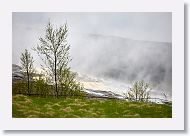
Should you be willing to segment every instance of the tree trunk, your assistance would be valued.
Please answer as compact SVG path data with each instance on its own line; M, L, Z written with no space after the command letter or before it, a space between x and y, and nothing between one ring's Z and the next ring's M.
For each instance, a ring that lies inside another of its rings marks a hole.
M56 54L54 54L55 58L55 88L56 96L58 99L58 94L57 81L57 59Z
M28 84L27 82L28 88L28 94L30 97L30 92L29 88L30 90L29 85L29 73L27 69L27 80Z

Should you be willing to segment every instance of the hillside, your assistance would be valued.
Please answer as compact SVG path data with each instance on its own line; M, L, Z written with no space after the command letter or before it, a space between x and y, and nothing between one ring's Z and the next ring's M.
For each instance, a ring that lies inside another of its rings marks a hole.
M73 61L71 63L72 68L79 73L83 73L87 75L91 75L97 79L110 80L108 79L118 82L121 84L131 84L136 81L143 80L151 84L154 90L160 90L154 93L160 94L161 90L168 93L171 98L172 86L172 44L170 43L163 42L141 41L118 37L112 36L107 36L91 34L89 35L84 35L78 38L74 44L73 42L73 47L71 50L71 56L73 57Z
M35 97L20 95L15 95L12 100L13 102L12 108L13 112L12 117L15 118L171 118L172 116L172 107L168 105L163 104L145 103L139 103L123 101L118 100L96 99L91 99L69 98L61 99L47 98Z

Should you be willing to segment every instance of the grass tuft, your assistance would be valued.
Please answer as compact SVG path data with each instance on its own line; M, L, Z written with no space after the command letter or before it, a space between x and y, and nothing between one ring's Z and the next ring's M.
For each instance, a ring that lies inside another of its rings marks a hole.
M96 99L62 98L57 99L53 98L44 98L28 96L20 95L14 95L12 99L12 114L13 118L171 118L172 116L172 107L171 105L157 104L152 103L134 102L130 102L118 100L109 100L105 99L105 100Z

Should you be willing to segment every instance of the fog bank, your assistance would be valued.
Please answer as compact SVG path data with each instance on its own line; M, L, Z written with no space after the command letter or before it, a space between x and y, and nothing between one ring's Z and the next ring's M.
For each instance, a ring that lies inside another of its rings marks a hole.
M128 84L132 84L133 82L143 80L151 84L152 88L156 90L167 92L171 97L172 85L172 43L160 42L138 41L120 37L97 35L92 34L88 35L83 35L73 44L77 44L71 50L71 56L73 57L73 61L71 63L71 67L76 71L87 74L92 75L96 77L107 79L113 79L113 80Z

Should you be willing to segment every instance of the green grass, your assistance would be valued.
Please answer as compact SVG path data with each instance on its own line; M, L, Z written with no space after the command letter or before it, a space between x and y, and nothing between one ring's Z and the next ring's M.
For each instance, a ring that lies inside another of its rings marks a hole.
M171 118L172 116L172 107L168 105L165 105L149 103L130 102L119 100L93 99L61 98L57 99L53 98L45 98L28 96L20 95L14 95L12 100L12 114L13 118Z

